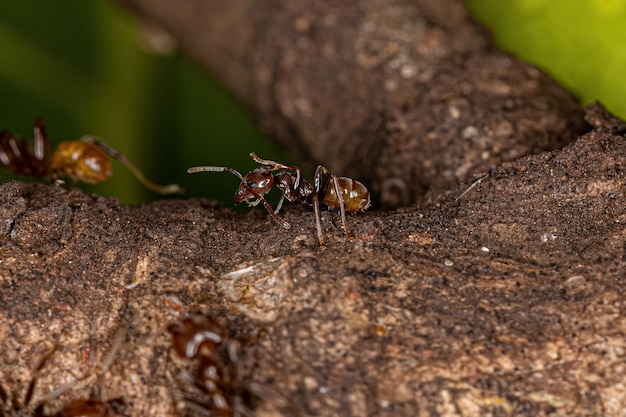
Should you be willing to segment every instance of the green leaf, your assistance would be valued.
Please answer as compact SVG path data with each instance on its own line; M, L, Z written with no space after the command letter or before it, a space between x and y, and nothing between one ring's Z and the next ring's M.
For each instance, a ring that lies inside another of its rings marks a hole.
M515 55L542 68L578 97L583 105L598 100L619 116L626 119L626 2L622 0L480 0L468 0L467 4L478 19L491 29L498 44Z

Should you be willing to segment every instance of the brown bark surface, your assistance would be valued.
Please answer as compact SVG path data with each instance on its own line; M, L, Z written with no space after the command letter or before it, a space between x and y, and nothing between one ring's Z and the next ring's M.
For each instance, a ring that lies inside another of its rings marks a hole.
M492 49L458 3L420 1L415 3L370 1L337 5L326 2L186 2L131 0L136 8L167 26L191 52L210 65L260 114L263 124L292 151L359 178L362 172L380 199L389 180L396 191L409 187L412 202L427 190L423 205L392 211L370 211L347 218L356 240L346 241L336 212L324 212L322 222L329 249L319 249L312 210L301 204L288 205L281 214L293 227L285 231L260 210L243 213L205 199L169 199L138 207L120 206L117 201L55 186L12 181L0 186L0 385L8 396L21 401L40 358L58 346L39 374L34 403L44 398L49 416L76 397L124 398L128 416L168 416L187 413L189 404L177 400L185 390L184 363L174 357L166 327L186 313L200 311L218 318L241 341L246 382L264 390L256 415L351 416L622 415L626 408L624 290L626 258L626 124L594 105L586 111L585 122L572 99L538 71ZM127 330L108 370L100 373L120 329ZM401 55L415 66L414 73L390 63ZM56 399L45 399L47 392L79 380ZM478 176L499 159L511 159ZM544 147L558 149L524 157Z
M330 248L324 252L317 245L313 215L305 206L291 205L283 212L293 229L285 232L259 209L243 215L204 199L162 201L139 207L120 207L116 201L53 186L8 182L0 190L1 245L0 250L0 345L2 385L22 396L37 360L57 342L61 346L41 374L36 396L89 373L104 359L121 325L129 331L104 381L106 398L122 396L131 408L128 415L173 415L172 396L181 386L180 364L171 356L166 326L182 315L170 307L172 298L181 300L187 311L203 311L219 318L232 335L255 340L244 347L246 374L253 380L286 396L300 415L348 416L461 415L620 415L626 404L624 388L624 269L626 265L626 211L624 202L626 153L625 126L595 106L588 116L598 127L561 150L504 163L470 189L464 185L453 197L429 209L366 213L348 218L357 240L347 241L339 227L337 213L325 212L323 224ZM50 404L52 410L72 398L88 396L96 382L84 381ZM266 400L258 415L279 415Z

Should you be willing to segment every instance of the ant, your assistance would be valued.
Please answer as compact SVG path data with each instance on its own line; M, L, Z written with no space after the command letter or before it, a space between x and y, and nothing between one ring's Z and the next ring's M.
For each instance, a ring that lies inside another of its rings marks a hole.
M179 394L189 408L203 415L230 417L248 417L253 415L254 400L265 399L281 409L291 409L287 400L272 390L259 384L244 379L243 370L243 361L241 357L241 341L229 337L227 329L214 318L200 314L190 314L168 327L172 337L172 349L181 358L198 363L195 373L188 378L198 393L183 393Z
M164 194L182 194L185 190L176 184L162 186L154 183L145 177L143 173L123 155L95 137L87 135L78 140L64 141L58 144L55 151L51 154L51 148L44 124L41 118L35 120L33 142L32 146L23 138L18 138L8 131L0 131L0 165L5 167L15 174L40 178L49 177L54 183L61 182L60 178L66 178L91 184L96 184L108 178L112 173L110 157L122 162L144 186L157 193Z
M240 343L229 338L225 327L212 317L196 314L192 314L169 326L168 330L172 335L172 348L179 357L189 360L199 360L199 365L195 374L191 378L193 385L201 392L201 396L183 393L182 397L190 408L207 411L212 415L229 416L252 415L248 402L249 393L243 380L242 361L240 357Z
M366 187L359 181L345 177L338 177L322 165L317 166L314 176L314 186L302 178L301 171L298 167L260 158L253 151L250 155L254 161L262 165L243 176L237 171L229 167L215 166L200 166L189 168L187 173L207 172L229 172L237 176L241 181L235 195L235 204L245 201L251 208L261 202L273 219L283 227L289 230L290 224L277 215L280 210L285 199L290 202L299 201L308 205L312 205L315 213L317 233L320 246L325 250L326 246L322 234L319 209L320 201L331 209L339 209L343 228L348 239L352 240L353 236L348 230L345 213L349 212L353 213L362 212L370 206L370 194ZM274 211L264 197L275 185L283 195Z

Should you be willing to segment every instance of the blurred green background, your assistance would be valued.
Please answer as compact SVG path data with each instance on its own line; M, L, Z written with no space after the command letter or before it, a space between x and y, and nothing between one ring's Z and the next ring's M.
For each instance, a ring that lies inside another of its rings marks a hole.
M89 133L95 134L127 156L154 181L161 183L179 182L189 190L187 196L206 196L231 202L239 180L230 174L185 174L191 165L228 165L245 173L255 165L247 156L251 150L266 158L275 158L288 162L255 128L251 118L226 91L198 66L179 51L164 55L149 53L141 47L143 30L133 18L111 1L87 2L83 0L66 0L62 4L43 0L30 0L26 2L0 2L0 128L31 139L34 117L43 117L53 144ZM467 0L468 4L479 20L491 28L499 45L513 54L538 65L578 96L583 103L599 99L613 112L626 118L626 2L622 0ZM114 176L101 184L93 186L80 185L85 191L116 197L124 204L138 204L160 197L143 188L122 164L114 162ZM3 171L0 180L14 177Z
M61 3L44 0L30 0L25 2L0 1L0 130L10 130L14 134L31 139L35 117L43 117L53 147L63 140L74 140L87 133L96 135L125 155L153 181L163 184L177 182L188 188L186 196L208 196L231 202L239 180L229 173L212 173L187 174L186 169L193 165L228 165L245 173L255 165L247 154L253 150L262 157L284 159L264 136L258 133L251 118L232 96L197 65L179 51L164 55L146 52L142 42L144 31L132 16L111 1L67 0ZM144 188L121 163L113 161L113 176L99 185L80 185L84 190L107 196L117 196L122 204L138 204L162 197ZM16 177L2 170L0 180Z
M497 44L514 55L541 68L578 97L583 105L599 100L613 113L626 120L626 0L465 0L477 19L491 29Z

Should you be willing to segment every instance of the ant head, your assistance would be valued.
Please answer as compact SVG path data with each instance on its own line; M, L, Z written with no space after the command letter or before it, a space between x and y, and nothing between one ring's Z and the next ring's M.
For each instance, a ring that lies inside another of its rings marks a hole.
M93 144L80 141L65 141L58 145L51 162L51 171L57 173L61 176L91 184L95 184L103 181L110 176L112 172L112 168L110 160L107 154L102 150Z
M262 196L268 193L274 185L274 179L271 168L264 166L250 171L242 180L240 185L235 195L235 203L238 204L247 200L258 200L259 196Z

